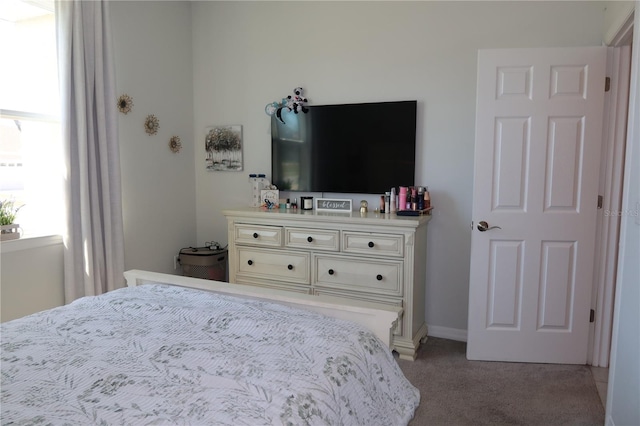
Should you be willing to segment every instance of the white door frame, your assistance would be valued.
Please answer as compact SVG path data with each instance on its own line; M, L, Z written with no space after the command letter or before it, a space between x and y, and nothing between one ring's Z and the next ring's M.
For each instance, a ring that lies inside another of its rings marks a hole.
M601 163L600 193L603 197L602 209L598 212L597 225L597 243L594 266L594 286L592 294L592 308L595 312L593 325L590 334L590 351L587 358L589 365L608 368L610 355L619 236L620 221L619 212L621 211L628 108L631 53L631 36L633 32L633 12L612 39L608 55L608 68L607 73L611 81L610 91L605 99L605 113L603 131L603 147Z

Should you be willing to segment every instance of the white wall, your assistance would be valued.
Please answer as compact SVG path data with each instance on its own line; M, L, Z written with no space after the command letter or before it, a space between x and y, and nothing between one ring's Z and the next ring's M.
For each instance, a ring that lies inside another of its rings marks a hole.
M640 213L640 51L640 16L637 12L640 8L640 2L636 2L632 61L628 135L626 156L620 239L619 265L616 286L616 297L611 359L606 409L606 425L640 425L640 314L638 308L640 304Z
M25 239L0 244L0 322L11 320L43 310L63 305L64 299L63 282L64 278L63 263L63 246L61 237L42 237L29 240Z
M467 329L467 317L475 111L477 48L580 46L602 45L604 7L602 2L430 2L192 2L194 69L194 114L197 233L200 244L207 239L226 239L226 223L221 211L224 207L248 205L250 201L248 172L270 172L270 149L269 118L264 112L264 105L289 94L294 87L302 86L311 103L323 104L411 99L418 99L417 160L416 183L429 186L436 213L429 225L429 244L426 306L427 324L458 330ZM206 172L204 168L203 128L215 124L243 124L245 170L241 172Z
M174 273L173 258L180 248L196 245L194 171L192 58L191 51L191 18L189 2L153 1L110 2L116 65L116 80L118 95L126 93L133 98L133 110L126 115L120 113L119 128L122 176L124 230L125 238L125 267L170 273ZM148 114L154 114L159 120L158 134L151 136L145 133L143 124ZM182 150L175 155L168 148L169 139L176 134L182 141Z

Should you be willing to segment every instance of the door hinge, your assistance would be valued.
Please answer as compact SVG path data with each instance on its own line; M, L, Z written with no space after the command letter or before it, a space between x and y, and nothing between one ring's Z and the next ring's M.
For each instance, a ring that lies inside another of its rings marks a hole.
M610 77L606 77L605 80L605 92L609 92L610 91L611 81Z
M593 309L590 310L590 315L589 322L592 323L595 321L595 310Z
M602 209L603 205L603 197L602 195L598 195L597 206L598 209Z

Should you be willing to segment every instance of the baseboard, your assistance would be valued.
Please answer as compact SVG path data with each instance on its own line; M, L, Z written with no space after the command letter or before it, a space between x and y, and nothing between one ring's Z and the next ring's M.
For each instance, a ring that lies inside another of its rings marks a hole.
M458 341L467 342L467 329L456 329L442 326L428 325L428 337L434 337L441 338Z

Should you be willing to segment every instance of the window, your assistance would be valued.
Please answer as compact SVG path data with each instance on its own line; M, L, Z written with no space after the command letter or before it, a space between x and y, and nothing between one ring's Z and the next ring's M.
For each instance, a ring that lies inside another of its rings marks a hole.
M60 133L59 110L59 87L58 83L54 5L53 0L1 0L0 5L0 59L4 65L0 69L0 200L13 199L17 205L23 205L16 219L21 226L25 235L61 234L64 221L64 203L62 193L62 180L64 169Z

